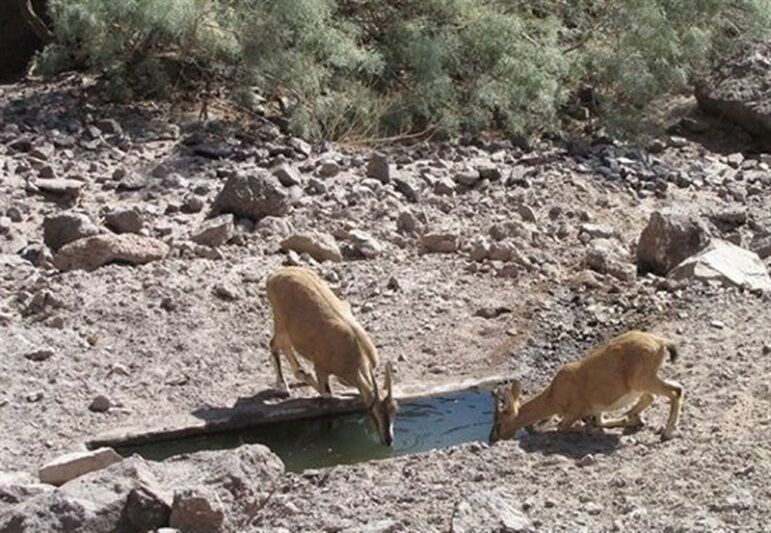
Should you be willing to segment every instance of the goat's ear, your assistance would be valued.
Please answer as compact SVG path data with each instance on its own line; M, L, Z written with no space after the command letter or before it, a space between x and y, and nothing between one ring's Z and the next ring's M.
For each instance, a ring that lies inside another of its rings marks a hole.
M393 377L392 375L393 371L391 362L389 361L386 365L385 372L384 389L386 393L386 399L392 399L393 397L392 384L393 386Z
M517 411L519 406L522 389L521 384L515 380L511 385L505 395L505 404L508 411L513 412Z
M514 380L511 384L509 390L509 395L515 400L519 400L523 392L521 384L518 380Z

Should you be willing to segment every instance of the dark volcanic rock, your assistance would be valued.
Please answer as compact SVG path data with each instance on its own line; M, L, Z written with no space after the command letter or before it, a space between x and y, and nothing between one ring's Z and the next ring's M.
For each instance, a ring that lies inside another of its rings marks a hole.
M698 86L695 93L700 107L705 111L734 122L756 136L764 146L771 147L771 40L757 42L744 47L726 61Z
M289 212L289 195L276 176L263 172L248 175L236 174L230 177L214 201L212 208L215 213L232 213L239 216L257 220L267 216L283 216Z

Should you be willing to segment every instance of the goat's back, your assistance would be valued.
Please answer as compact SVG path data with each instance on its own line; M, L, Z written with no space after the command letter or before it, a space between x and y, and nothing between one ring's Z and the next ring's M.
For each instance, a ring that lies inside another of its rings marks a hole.
M656 374L663 361L670 343L666 339L640 331L631 331L612 339L594 349L585 358L564 366L559 379L564 384L560 387L564 390L571 389L571 395L575 392L589 403L598 407L612 405L632 391L644 390L646 381Z
M374 347L364 331L351 314L349 306L339 299L322 279L311 270L301 267L280 267L270 274L267 281L267 295L272 307L277 334L287 335L292 346L297 352L323 370L343 378L352 377L359 369L377 365L377 355Z

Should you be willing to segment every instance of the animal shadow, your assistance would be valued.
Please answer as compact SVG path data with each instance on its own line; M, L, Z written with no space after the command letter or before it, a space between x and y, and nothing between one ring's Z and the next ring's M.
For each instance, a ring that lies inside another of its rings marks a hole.
M578 459L588 454L599 455L609 455L620 447L620 435L611 433L585 433L581 432L569 433L564 433L556 431L545 431L531 434L526 434L520 438L520 446L527 452L539 451L547 455L557 454L574 459Z

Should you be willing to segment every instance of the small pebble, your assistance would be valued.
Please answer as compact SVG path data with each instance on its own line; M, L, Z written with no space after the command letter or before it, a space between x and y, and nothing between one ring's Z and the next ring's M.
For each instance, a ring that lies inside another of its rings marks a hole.
M99 395L94 398L89 406L89 410L96 412L105 412L109 410L112 404L109 398L103 395Z

